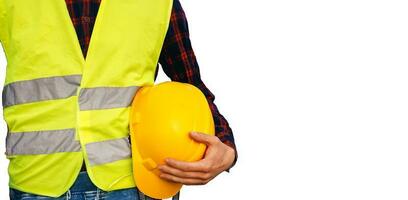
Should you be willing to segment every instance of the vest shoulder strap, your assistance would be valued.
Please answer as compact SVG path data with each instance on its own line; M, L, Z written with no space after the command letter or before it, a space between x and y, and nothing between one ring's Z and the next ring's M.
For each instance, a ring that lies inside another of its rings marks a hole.
M0 0L0 42L3 43L4 43L6 31L5 26L6 26L6 22L5 18L6 12L5 4L4 0Z

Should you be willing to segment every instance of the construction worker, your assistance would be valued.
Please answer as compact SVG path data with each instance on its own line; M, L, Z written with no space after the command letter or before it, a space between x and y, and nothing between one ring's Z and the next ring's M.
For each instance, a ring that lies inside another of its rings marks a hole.
M219 112L214 102L214 96L201 80L198 65L190 43L188 27L184 12L178 0L38 0L34 1L12 0L0 0L0 38L7 60L6 77L2 94L4 118L7 125L6 155L10 162L8 170L9 176L10 196L12 200L26 199L116 199L151 199L136 188L133 180L129 139L128 115L130 103L137 90L144 85L152 85L156 77L159 63L171 80L193 84L204 93L209 103L214 120L216 133L214 136L193 132L189 135L196 141L207 145L207 150L203 159L196 162L184 162L168 158L165 165L158 166L161 178L173 182L189 185L201 185L207 183L223 171L228 171L237 161L237 153L232 132L227 121ZM179 198L178 193L173 199Z

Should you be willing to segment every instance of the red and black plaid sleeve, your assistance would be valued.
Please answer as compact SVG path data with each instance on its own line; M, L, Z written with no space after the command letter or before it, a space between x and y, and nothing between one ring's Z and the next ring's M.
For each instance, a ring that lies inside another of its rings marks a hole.
M164 72L171 80L181 82L189 83L199 88L203 92L207 99L213 115L216 135L222 142L235 149L235 160L232 166L235 165L237 158L237 152L232 131L226 119L219 111L214 102L215 97L211 91L206 86L201 79L199 67L190 41L189 34L188 23L183 9L179 1L180 0L174 0L172 13L171 16L169 28L164 42L159 60L159 62L162 66Z

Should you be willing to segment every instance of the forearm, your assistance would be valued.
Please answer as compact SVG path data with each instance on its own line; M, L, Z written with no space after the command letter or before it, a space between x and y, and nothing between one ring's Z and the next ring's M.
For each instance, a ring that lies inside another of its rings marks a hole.
M237 159L237 152L232 131L226 119L219 111L214 102L215 97L212 93L206 86L201 79L199 66L192 47L189 35L188 24L185 14L178 0L174 0L173 9L171 16L169 27L163 46L159 60L159 62L162 66L163 70L170 79L174 81L189 83L199 88L206 97L212 112L214 120L216 136L225 144L231 147L235 150L235 160L231 167L234 165Z

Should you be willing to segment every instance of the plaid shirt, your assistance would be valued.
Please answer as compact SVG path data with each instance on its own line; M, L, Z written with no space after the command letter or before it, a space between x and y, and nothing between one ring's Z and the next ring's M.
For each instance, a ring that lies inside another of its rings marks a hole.
M165 74L173 81L189 83L196 86L203 92L207 99L213 115L216 135L222 142L235 149L236 156L233 164L234 166L237 159L237 154L232 131L227 121L220 113L214 102L215 97L202 81L200 76L199 67L190 41L187 20L184 12L179 0L173 0L173 8L167 33L161 52L159 59L159 61ZM96 16L101 0L65 0L82 49L84 57L86 57L88 47Z

